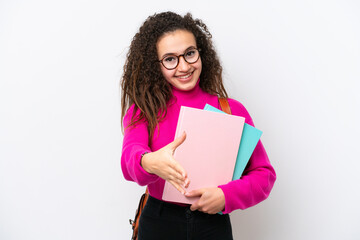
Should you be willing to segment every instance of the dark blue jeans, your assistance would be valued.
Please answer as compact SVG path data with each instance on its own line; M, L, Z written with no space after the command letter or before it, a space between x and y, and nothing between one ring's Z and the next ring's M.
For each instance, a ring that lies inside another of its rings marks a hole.
M149 196L148 200L141 215L139 222L139 231L138 240L232 240L232 230L229 215L227 214L222 215L218 214L211 215L198 211L191 212L190 207L184 207L164 202Z

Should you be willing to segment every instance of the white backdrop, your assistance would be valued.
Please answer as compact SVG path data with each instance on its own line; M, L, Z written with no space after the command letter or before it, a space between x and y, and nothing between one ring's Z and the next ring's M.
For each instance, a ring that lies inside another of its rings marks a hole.
M121 1L111 0L95 1L73 0L54 1L36 0L0 0L0 240L12 240L129 239L131 233L128 219L133 217L140 195L145 189L123 179L120 167L122 137L120 125L120 101L119 84L126 53L132 37L146 17L156 12L171 10L183 14L189 11L206 23L213 35L215 44L224 67L224 76L230 96L240 101L247 107L257 127L264 132L262 139L277 173L278 179L270 196L265 202L244 211L237 211L231 214L235 239L257 240L360 239L359 174L360 99L359 95L360 65L360 5L358 1L340 0L208 1Z

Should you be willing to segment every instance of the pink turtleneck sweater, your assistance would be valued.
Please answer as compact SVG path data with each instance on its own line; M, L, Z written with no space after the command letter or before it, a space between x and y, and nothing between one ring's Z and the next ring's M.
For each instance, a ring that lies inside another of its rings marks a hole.
M159 123L159 132L157 128L151 143L149 147L149 139L146 122L140 123L134 127L126 128L129 124L135 106L131 106L124 118L124 127L125 129L121 159L121 165L123 174L126 180L137 182L141 186L148 185L149 193L153 197L161 200L165 181L156 175L147 173L140 165L141 155L146 152L156 151L173 141L177 124L180 109L181 105L196 108L203 109L206 103L221 109L218 100L217 96L212 95L205 92L200 88L198 83L194 89L190 91L183 91L173 88L173 93L174 97L168 106L167 114L163 120ZM259 203L267 198L272 188L276 178L275 172L269 161L268 157L261 141L259 141L242 176L239 180L232 181L227 184L219 186L225 194L225 208L223 213L229 213L237 209L245 209ZM232 99L228 99L232 114L244 117L246 123L254 126L253 122L249 114L243 105L237 101Z

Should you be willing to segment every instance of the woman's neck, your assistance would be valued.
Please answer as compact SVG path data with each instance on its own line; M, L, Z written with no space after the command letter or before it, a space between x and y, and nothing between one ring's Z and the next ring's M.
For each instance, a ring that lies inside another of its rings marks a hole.
M175 100L179 106L185 106L198 108L202 108L205 106L206 102L206 93L199 87L200 78L194 88L188 91L179 90L173 86L172 85L172 90Z

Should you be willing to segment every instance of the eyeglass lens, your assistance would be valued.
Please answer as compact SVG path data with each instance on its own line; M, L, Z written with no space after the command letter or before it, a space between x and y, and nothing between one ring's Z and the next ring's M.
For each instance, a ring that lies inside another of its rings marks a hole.
M173 69L176 68L179 62L179 60L180 56L183 56L184 60L188 63L194 63L198 60L199 56L199 51L196 49L191 49L187 51L184 54L178 56L174 55L169 55L163 58L162 61L161 61L165 68L169 69Z

